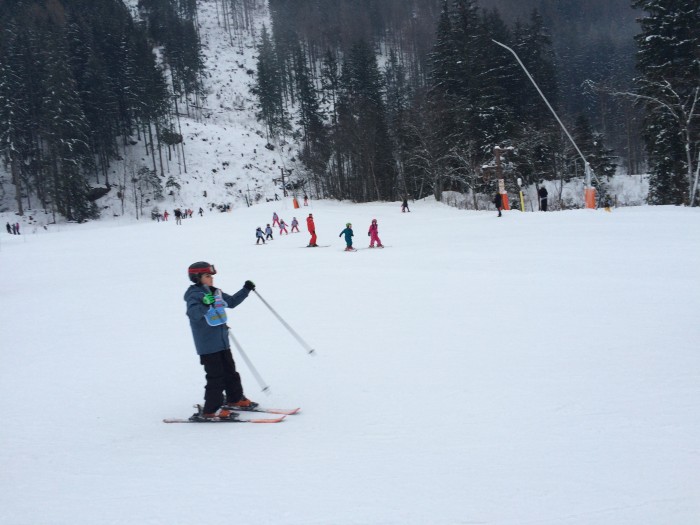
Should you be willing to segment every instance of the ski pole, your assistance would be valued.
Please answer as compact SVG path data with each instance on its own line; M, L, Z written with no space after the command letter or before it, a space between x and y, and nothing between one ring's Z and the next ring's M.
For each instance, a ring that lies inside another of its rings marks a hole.
M253 290L260 299L265 305L269 309L300 344L307 352L308 354L313 355L315 351L309 344L305 342L281 316L267 303L257 291L258 290Z
M255 377L263 392L269 395L269 387L264 380L260 375L257 370L254 366L241 346L229 329L228 335L234 345L246 363L249 369Z

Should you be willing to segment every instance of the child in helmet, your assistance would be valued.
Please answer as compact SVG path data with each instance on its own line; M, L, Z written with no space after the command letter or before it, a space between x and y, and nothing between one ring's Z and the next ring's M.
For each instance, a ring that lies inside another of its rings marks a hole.
M264 232L262 230L259 226L256 230L256 244L259 244L261 240L263 245L264 244L265 244Z
M288 234L286 222L282 219L281 218L279 223L280 233L280 237L284 232L284 234Z
M298 228L299 223L295 216L293 218L291 224L291 232L294 233L296 228L296 232L299 232L299 226Z
M376 242L377 243L377 247L382 248L384 247L381 242L378 236L378 224L377 219L373 219L371 224L369 228L368 235L371 239L369 248L374 248Z
M234 419L238 415L231 410L255 408L257 404L247 399L244 395L240 377L231 353L228 334L226 308L234 308L246 299L255 286L251 280L245 281L243 288L233 295L229 295L214 287L213 276L217 273L213 265L206 262L196 262L188 267L188 277L193 284L185 291L184 299L187 305L186 313L189 319L196 350L206 374L205 401L203 408L189 419L196 421L207 421L223 419Z
M347 222L345 229L340 233L339 237L345 235L345 239L346 245L345 251L356 251L352 245L353 241L352 240L353 235L352 224Z
M271 224L267 224L265 231L267 241L268 240L273 240L273 231L270 225Z

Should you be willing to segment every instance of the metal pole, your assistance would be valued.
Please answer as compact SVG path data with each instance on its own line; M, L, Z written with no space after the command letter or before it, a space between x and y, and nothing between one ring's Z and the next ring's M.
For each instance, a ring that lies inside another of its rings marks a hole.
M531 75L514 50L507 46L497 41L492 39L493 42L509 51L513 55L546 104L580 156L583 159L585 167L586 187L591 187L591 176L595 177L595 175L592 171L588 162L585 157L564 125Z
M243 358L246 364L256 379L261 388L264 393L269 394L269 387L260 375L246 354L241 346L235 338L229 328L228 335L231 340L238 351Z
M253 290L254 292L271 312L272 312L283 325L301 345L307 352L309 354L313 355L316 351L309 346L293 329L271 306L267 303L257 291L258 290Z

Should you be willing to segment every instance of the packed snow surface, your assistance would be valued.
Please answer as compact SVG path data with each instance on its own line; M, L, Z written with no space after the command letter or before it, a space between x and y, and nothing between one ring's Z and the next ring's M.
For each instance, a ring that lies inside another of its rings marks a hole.
M0 434L0 521L3 525L242 524L471 524L690 525L700 523L700 279L700 209L650 207L541 213L464 212L430 201L411 203L411 213L400 213L399 203L367 204L316 202L295 211L287 200L187 219L180 225L120 218L0 237L0 396L5 408ZM200 424L166 425L163 417L188 417L203 395L204 374L194 350L182 296L187 287L186 266L201 259L216 265L215 285L232 294L251 278L261 296L307 341L318 354L310 357L254 294L228 314L231 328L272 392L266 396L238 356L247 396L270 407L302 407L302 412L277 425ZM303 230L256 247L254 228L271 223L274 210L288 223L296 215ZM306 248L305 217L313 212L322 248ZM385 249L368 249L367 228L375 217ZM352 221L358 252L346 253L339 234Z

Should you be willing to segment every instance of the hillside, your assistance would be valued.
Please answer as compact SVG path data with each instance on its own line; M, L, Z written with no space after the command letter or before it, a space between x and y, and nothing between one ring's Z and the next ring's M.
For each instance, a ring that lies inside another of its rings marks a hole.
M466 212L431 202L416 203L403 215L396 205L311 202L311 208L292 210L289 200L174 222L61 224L52 235L2 236L0 243L0 334L0 396L8 409L0 433L0 522L4 525L97 525L218 523L296 525L321 524L420 525L557 523L572 525L690 525L699 521L700 359L696 346L700 303L700 215L697 208L643 207L606 211L577 210L560 213ZM203 373L193 347L183 300L187 265L202 259L217 265L216 285L231 293L251 278L261 294L317 352L310 357L254 295L230 312L229 325L272 392L267 397L236 353L247 395L269 406L302 406L302 412L278 425L164 425L163 417L188 417L202 397ZM253 229L270 221L273 210L288 220L313 212L323 248L308 249L305 231L255 246ZM357 253L344 253L338 234L348 220L354 224ZM366 228L377 217L385 250L367 250Z

